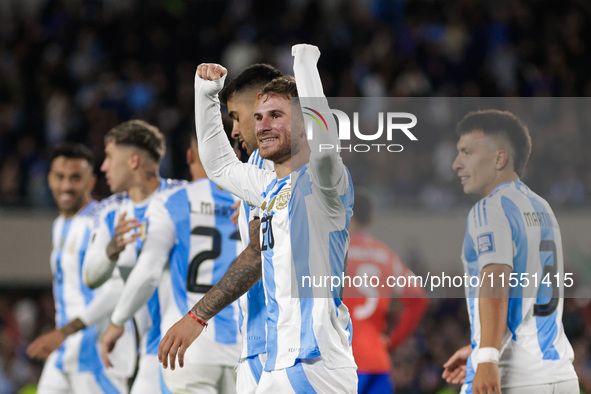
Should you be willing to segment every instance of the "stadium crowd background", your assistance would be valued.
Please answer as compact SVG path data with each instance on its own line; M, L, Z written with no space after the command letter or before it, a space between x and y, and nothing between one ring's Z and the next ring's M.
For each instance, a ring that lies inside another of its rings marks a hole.
M0 209L53 207L46 181L49 152L56 143L67 140L85 143L97 156L97 171L103 157L103 136L111 127L129 118L141 118L158 125L167 137L168 151L161 175L187 179L184 135L193 129L193 77L196 65L206 60L227 65L231 77L251 63L265 61L291 73L291 44L308 41L320 47L323 54L319 67L327 96L419 97L424 96L474 97L499 96L589 96L591 92L591 50L585 40L591 28L591 4L583 0L489 1L463 0L446 1L338 0L315 1L237 0L153 0L149 1L87 0L4 0L0 2ZM583 146L591 147L591 122L582 118L576 127L554 125L534 130L534 150L524 180L556 208L589 207L591 200L591 161ZM469 326L463 300L433 300L430 311L411 341L395 352L393 374L398 393L437 393L445 387L441 379L441 366L454 350L468 341ZM466 202L450 168L455 152L455 137L451 131L426 137L414 154L393 157L389 177L379 177L379 188L396 197L390 203L418 208L445 208ZM0 290L0 394L11 393L36 380L41 366L28 362L24 350L30 340L53 324L51 294L49 288ZM567 299L564 324L576 353L576 363L583 390L591 393L591 311L587 304ZM109 194L105 182L99 181L95 195L100 198Z

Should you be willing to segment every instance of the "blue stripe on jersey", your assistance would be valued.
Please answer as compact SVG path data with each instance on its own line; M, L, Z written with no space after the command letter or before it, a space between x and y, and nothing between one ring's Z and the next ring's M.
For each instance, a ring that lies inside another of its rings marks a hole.
M273 248L268 248L262 252L262 259L264 280L264 284L267 296L266 300L267 312L268 316L267 321L267 345L268 357L265 366L265 371L271 371L275 369L278 345L277 340L277 326L279 310L276 298L276 291L273 261L274 252ZM268 186L266 190L263 194L264 198L269 193L278 182L278 179L273 179ZM285 178L280 181L285 182ZM267 216L265 212L263 216Z
M80 343L79 362L79 367L78 365L79 372L95 371L103 369L96 346L97 336L98 335L96 326L92 326L85 328L82 332L82 338Z
M473 239L470 234L469 227L470 229L470 215L468 215L466 230L463 245L463 254L467 264L467 269L470 276L475 276L479 277L478 255L476 251ZM468 306L470 317L471 346L473 350L477 345L477 341L475 337L475 331L474 327L475 323L475 304L477 292L477 286L471 287L468 290ZM469 357L467 364L467 368L465 380L468 384L469 392L471 392L471 381L474 379L475 371L472 367L471 360Z
M470 236L469 227L469 222L467 225L463 246L463 252L467 265L468 272L470 276L475 276L479 277L478 257L472 237ZM470 321L472 337L471 338L471 346L473 350L477 346L477 342L474 336L475 331L474 327L475 321L474 322L475 306L475 302L477 291L477 287L473 287L471 286L468 291L468 303L469 313L471 317Z
M481 205L482 201L479 201L477 204L477 208L476 208L478 212L478 226L481 227L482 225Z
M305 197L312 194L312 182L306 170L308 166L303 166L296 170L298 174L295 185L292 184L292 193L289 203L290 237L294 268L298 287L298 295L302 317L300 331L300 351L297 358L303 359L317 357L320 353L314 331L313 306L314 306L313 291L312 286L304 286L301 278L310 277L310 239L310 234ZM337 275L341 275L343 269L342 264L340 270Z
M105 223L109 231L111 239L113 237L114 233L115 225L116 209L114 209L105 215Z
M115 386L104 373L103 370L96 370L94 373L95 378L99 386L103 392L103 393L110 394L118 394L120 393Z
M482 206L483 212L484 224L487 225L488 225L488 222L486 210L486 204L487 200L486 197L483 201L483 205Z
M466 366L467 370L466 371L466 375L465 379L466 387L465 393L468 394L472 394L473 392L472 387L472 383L476 372L473 366L472 359L472 353L468 358Z
M264 288L262 280L259 280L249 291L247 294L248 317L247 322L247 355L251 356L261 354L266 352L266 335L265 328L267 317L267 310L265 302ZM241 323L239 327L243 327Z
M249 356L247 359L248 364L253 377L258 385L259 382L262 374L262 370L263 370L262 364L258 355L254 355L256 356Z
M263 271L265 288L267 295L267 311L268 315L267 336L267 343L268 357L265 364L265 370L270 371L274 370L276 361L278 344L277 341L277 324L279 311L276 299L276 288L274 280L273 253L273 248L269 248L263 252L263 259L262 263L264 267Z
M84 284L83 275L83 268L82 266L84 261L84 257L86 252L88 248L89 240L90 242L91 229L87 228L82 241L79 251L79 265L80 263L79 273L80 292L84 296L85 304L88 305L93 298L94 291L88 287Z
M158 293L158 289L156 289L147 304L149 312L151 317L152 323L152 327L148 330L147 335L146 354L158 354L158 347L161 337L160 324L161 320L159 300Z
M553 343L558 333L558 328L556 322L557 309L551 315L545 316L536 316L536 322L538 341L544 360L558 360L560 357ZM536 303L543 304L549 302L552 297L552 287L540 283ZM552 251L540 251L540 259L543 274L545 265L553 266L557 258ZM550 217L545 206L536 198L530 193L527 194L535 212L543 213L546 217ZM555 241L554 231L552 226L540 225L541 239Z
M286 373L292 387L295 393L302 394L315 394L316 392L308 379L302 366L301 362L297 362L293 367L286 368Z
M334 231L329 233L329 259L331 270L331 276L341 277L344 270L344 263L348 234L347 230L341 230L339 231ZM336 299L340 298L340 294L342 285L340 286L332 288L332 297ZM302 278L299 275L298 278ZM299 248L300 243L298 243Z
M64 291L64 274L61 262L66 245L65 244L68 237L72 221L72 219L63 220L63 225L58 244L58 249L56 257L56 270L54 282L54 295L57 299L57 303L59 308L57 312L58 317L57 326L61 327L68 323Z
M65 298L64 294L63 271L61 264L61 260L63 255L63 251L65 247L65 242L68 236L72 219L64 220L58 244L58 250L56 256L56 270L54 278L54 296L57 300L57 319L56 326L61 327L68 323L66 308ZM67 337L60 347L57 352L56 365L58 369L63 370L63 366Z
M513 272L517 273L518 278L522 276L520 274L526 272L527 266L528 250L527 235L525 225L519 209L513 201L503 195L501 198L501 206L510 224L512 236L512 240L515 246L517 252L513 259ZM523 319L522 313L523 295L523 289L521 281L518 286L510 287L507 324L513 335L513 340L516 340L516 331Z
M177 241L170 259L170 273L173 293L178 310L183 315L187 313L189 308L187 304L187 291L188 259L190 247L191 228L190 227L190 206L186 189L184 187L170 196L165 204L167 210L176 229Z
M163 377L162 368L159 368L159 376L160 390L160 394L173 394L166 384L166 383Z
M477 220L476 217L476 206L474 206L471 211L473 217L474 227L477 228L478 226Z
M229 243L230 247L226 246L221 246L221 253L215 261L212 274L212 283L217 283L223 276L237 256L235 241L230 238L233 233L237 231L236 226L232 224L230 216L224 214L216 209L215 222L215 228L221 233L222 239L222 243ZM235 306L231 304L225 308L213 317L215 325L215 338L216 342L229 345L237 343L238 326L234 316ZM232 195L226 191L220 190L215 183L209 180L211 192L214 202L214 206L219 207L227 206L229 210L234 201Z
M147 304L148 309L152 323L152 324L147 333L146 354L157 354L159 342L161 338L160 323L161 319L158 293L158 289L156 289ZM145 221L145 215L148 205L146 205L139 207L134 206L134 217L138 219L140 223ZM139 258L143 244L143 240L139 238L135 241L136 247L136 253ZM160 190L167 185L162 179L158 190Z

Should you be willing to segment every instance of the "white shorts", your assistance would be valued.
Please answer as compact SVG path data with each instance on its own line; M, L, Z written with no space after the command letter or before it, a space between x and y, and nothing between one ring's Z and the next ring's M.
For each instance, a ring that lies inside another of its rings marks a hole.
M502 393L505 394L576 394L580 393L578 379L569 380L555 383L517 387L511 388L502 388ZM462 387L461 394L466 393L467 386L465 383Z
M167 386L174 394L190 393L209 394L207 393L215 394L219 393L224 394L236 394L236 366L230 366L210 365L202 364L186 364L182 369L177 365L173 372L170 368L162 369L162 373Z
M569 380L555 383L530 386L519 387L513 388L506 388L502 390L503 394L579 394L580 392L578 379Z
M57 352L53 352L48 358L44 366L38 385L37 393L42 394L68 394L73 393L107 394L128 393L127 377L115 376L112 370L106 369L92 371L78 372L71 373L62 371L56 367Z
M238 394L254 394L259 383L263 371L263 367L266 361L266 353L242 359L238 365L237 370L237 378L236 385Z
M170 392L165 383L163 378L162 369L159 361L157 355L145 354L140 356L138 366L138 370L130 392L130 394L161 393L165 394Z
M358 385L358 379L355 367L348 368L328 369L324 364L321 357L299 361L294 366L287 368L270 372L264 371L256 391L257 394L318 393L331 393L352 394L357 393Z

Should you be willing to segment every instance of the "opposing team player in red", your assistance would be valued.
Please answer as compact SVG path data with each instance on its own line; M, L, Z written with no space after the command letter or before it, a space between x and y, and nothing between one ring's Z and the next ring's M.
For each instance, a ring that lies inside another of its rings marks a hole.
M414 275L387 245L370 235L369 231L374 215L374 198L369 192L357 187L355 193L354 213L350 226L350 244L348 254L348 273L349 277L367 278L375 276L380 278L380 286L374 287L369 285L355 287L353 280L351 287L345 288L344 302L350 309L354 333L352 342L353 352L358 368L359 385L358 390L359 394L382 393L390 393L394 391L391 375L390 353L406 340L416 328L423 316L429 303L427 296L422 288L414 287L387 287L386 277L410 276ZM391 316L390 310L393 302L402 302L403 308L394 329L387 333Z

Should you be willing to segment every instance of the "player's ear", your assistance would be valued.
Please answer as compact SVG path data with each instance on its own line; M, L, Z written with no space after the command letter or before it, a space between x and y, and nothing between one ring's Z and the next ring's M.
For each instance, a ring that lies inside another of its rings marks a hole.
M93 191L97 181L97 179L96 175L93 174L91 177L90 182L90 192L92 192Z
M139 168L140 164L140 157L138 153L136 152L131 152L129 156L128 161L129 164L131 169L135 169Z
M188 148L186 154L186 161L188 165L191 165L195 160L195 156L193 150L190 148Z
M496 155L496 159L495 168L498 170L503 170L509 163L510 156L506 150L498 150Z

